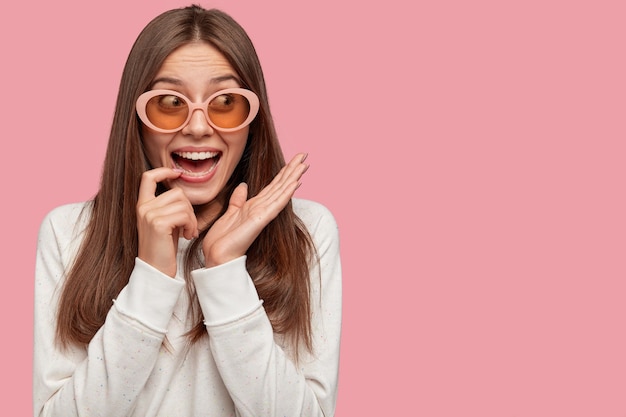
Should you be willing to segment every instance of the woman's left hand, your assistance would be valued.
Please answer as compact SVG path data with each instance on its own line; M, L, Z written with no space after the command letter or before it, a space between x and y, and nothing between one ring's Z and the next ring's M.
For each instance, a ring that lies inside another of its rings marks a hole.
M249 199L247 185L243 183L236 187L230 199L228 209L212 226L203 241L203 250L205 257L206 267L212 267L232 260L245 255L248 249L261 232L286 206L299 186L301 177L309 166L304 164L307 154L297 154L258 195Z

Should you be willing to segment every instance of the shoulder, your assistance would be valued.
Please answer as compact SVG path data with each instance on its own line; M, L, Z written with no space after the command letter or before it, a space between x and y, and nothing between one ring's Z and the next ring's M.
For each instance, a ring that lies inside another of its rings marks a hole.
M57 241L62 240L70 240L75 236L79 235L84 229L90 216L91 206L91 202L79 202L59 206L51 210L44 218L40 226L39 235L39 240L52 238Z
M293 198L292 203L294 212L302 221L317 244L322 243L319 241L338 240L338 226L334 216L330 210L319 202L303 199Z
M50 286L46 288L56 288L58 281L64 276L63 271L67 270L75 258L83 238L85 229L90 216L91 208L91 203L76 203L60 206L50 211L43 220L40 226L37 243L36 277L38 282Z
M303 199L294 198L292 201L293 209L296 215L309 227L315 228L315 226L322 225L325 227L337 227L335 219L330 210L319 202Z

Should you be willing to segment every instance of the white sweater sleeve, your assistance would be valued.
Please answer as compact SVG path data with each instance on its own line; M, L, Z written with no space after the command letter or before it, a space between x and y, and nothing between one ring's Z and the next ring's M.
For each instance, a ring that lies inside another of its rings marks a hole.
M86 348L73 346L62 350L55 341L56 313L63 280L80 239L79 234L75 232L78 206L65 206L51 212L43 221L39 234L35 272L33 394L34 416L63 417L92 415L121 416L131 414L136 398L151 373L164 337L164 332L184 283L164 276L138 259L127 285L119 295L113 307L109 310L106 321Z
M233 401L239 416L277 416L333 416L336 404L341 326L341 270L337 227L334 218L322 205L312 205L313 213L305 213L303 218L314 240L319 256L319 264L310 269L311 291L312 323L314 350L311 354L302 353L297 366L294 362L291 355L276 343L272 327L245 267L245 257L216 267L194 271L192 275L204 315L211 348L217 367Z

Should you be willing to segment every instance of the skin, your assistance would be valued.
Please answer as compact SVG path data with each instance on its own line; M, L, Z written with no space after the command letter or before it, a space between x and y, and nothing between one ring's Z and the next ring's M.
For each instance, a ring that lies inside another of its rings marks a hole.
M242 156L248 135L248 126L236 132L225 133L217 131L209 125L203 112L196 109L187 125L177 132L167 134L156 132L144 126L142 131L146 155L154 169L144 172L140 186L137 207L137 221L139 248L138 257L170 277L177 275L176 254L179 235L191 239L198 236L198 232L220 212L223 202L216 201L216 196L224 188ZM249 199L246 184L240 184L231 196L226 213L214 223L203 242L203 250L207 267L219 265L244 255L259 234L285 207L300 184L300 179L308 167L305 154L297 154L257 196ZM240 86L236 73L220 52L207 43L189 43L176 50L165 60L152 85L152 89L168 89L181 92L195 102L201 102L218 90ZM174 167L171 152L182 149L219 151L222 155L213 173L200 181L189 179ZM169 190L156 197L155 193L159 182L164 183Z

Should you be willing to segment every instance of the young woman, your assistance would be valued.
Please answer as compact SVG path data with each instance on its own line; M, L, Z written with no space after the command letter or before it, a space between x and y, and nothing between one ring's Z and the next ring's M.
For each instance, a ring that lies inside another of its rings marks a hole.
M45 218L40 229L36 268L34 380L34 411L36 416L189 416L333 416L336 403L341 319L341 272L337 226L329 211L315 202L292 198L308 166L302 153L285 164L270 114L262 72L254 47L243 29L225 13L195 6L167 11L148 24L133 46L123 73L99 191L92 201L58 207Z

